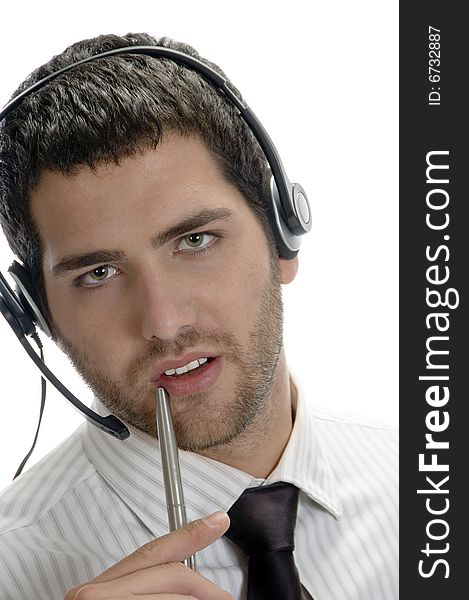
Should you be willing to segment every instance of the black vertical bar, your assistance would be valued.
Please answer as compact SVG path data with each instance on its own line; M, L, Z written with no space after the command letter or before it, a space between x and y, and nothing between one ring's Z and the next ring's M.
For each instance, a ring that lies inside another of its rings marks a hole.
M400 598L450 599L468 596L464 584L468 573L466 542L466 487L469 434L467 405L469 401L467 380L469 371L467 289L469 270L469 197L466 180L469 172L468 83L468 24L462 14L464 3L431 1L424 2L400 2L400 280L400 354L401 486L400 490L401 532L400 562L401 568Z

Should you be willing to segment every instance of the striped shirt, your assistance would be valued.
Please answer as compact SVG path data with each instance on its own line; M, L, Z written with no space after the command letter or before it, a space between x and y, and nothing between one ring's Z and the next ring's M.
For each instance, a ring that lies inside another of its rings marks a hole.
M398 546L397 435L393 429L313 410L299 393L293 432L279 464L266 480L260 480L224 464L187 452L179 452L188 520L194 520L217 510L228 510L247 487L281 481L292 483L301 490L295 536L295 560L303 583L315 600L396 600L398 596L397 574ZM122 442L85 423L68 439L9 486L0 497L0 599L8 600L62 600L68 588L93 578L146 542L167 532L168 528L161 460L156 440L132 427L130 439ZM238 599L246 598L246 561L238 549L224 537L196 555L198 571ZM94 408L106 414L97 401Z

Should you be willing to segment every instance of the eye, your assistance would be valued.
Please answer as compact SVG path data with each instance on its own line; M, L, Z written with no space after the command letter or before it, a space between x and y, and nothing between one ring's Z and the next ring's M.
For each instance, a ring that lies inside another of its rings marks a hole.
M101 265L80 276L76 279L74 283L79 286L84 287L92 287L97 286L109 279L120 271L117 268L110 265Z
M187 235L180 239L178 246L178 250L183 251L199 250L203 250L209 247L213 243L217 236L209 233L203 233L195 232Z

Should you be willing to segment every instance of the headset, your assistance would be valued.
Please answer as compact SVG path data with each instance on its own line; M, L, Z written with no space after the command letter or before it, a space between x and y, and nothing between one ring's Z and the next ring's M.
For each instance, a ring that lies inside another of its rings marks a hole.
M301 236L310 231L312 224L310 205L303 187L299 184L290 182L274 144L265 129L248 105L239 99L229 86L229 82L216 71L198 59L179 51L159 46L141 46L137 45L117 48L91 56L75 62L44 77L23 91L10 101L0 112L0 122L22 102L24 98L37 91L64 73L89 62L113 56L125 54L143 55L173 61L197 72L227 99L237 110L239 115L246 123L261 147L269 165L271 174L267 185L267 212L279 254L282 258L291 259L295 257L300 246ZM57 388L88 421L107 433L121 440L128 438L130 434L128 429L115 415L101 416L91 410L73 395L45 365L42 353L42 347L36 326L48 336L53 337L46 319L41 312L38 296L29 273L25 267L15 260L8 270L17 287L14 292L0 271L0 311L4 316L26 351L48 381ZM27 337L32 337L41 350L41 359L36 352Z

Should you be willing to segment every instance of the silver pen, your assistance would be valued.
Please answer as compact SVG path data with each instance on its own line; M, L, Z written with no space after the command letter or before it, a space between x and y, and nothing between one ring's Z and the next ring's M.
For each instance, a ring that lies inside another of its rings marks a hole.
M173 531L187 524L187 520L183 492L181 475L178 456L178 450L169 402L169 396L167 392L164 388L157 388L155 395L157 424L157 429L162 461L164 486L165 490L168 519L170 531ZM196 570L195 556L190 556L182 562L194 571Z

